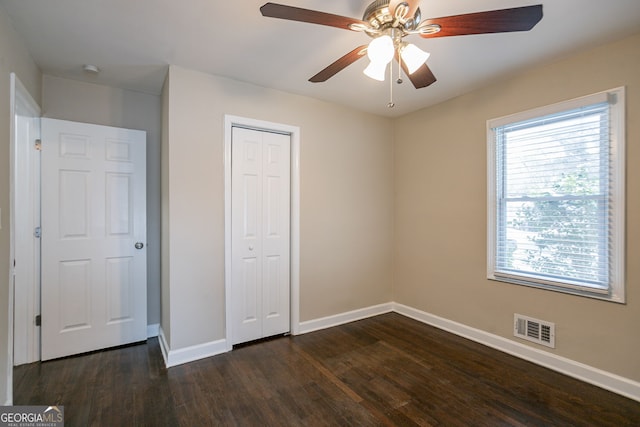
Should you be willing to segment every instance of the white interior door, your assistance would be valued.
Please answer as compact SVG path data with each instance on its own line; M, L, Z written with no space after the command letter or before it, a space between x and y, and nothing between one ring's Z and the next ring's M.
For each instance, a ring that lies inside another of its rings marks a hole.
M233 315L232 340L234 344L288 332L290 328L290 172L290 136L286 135L234 127L232 131L232 275L232 311Z
M42 360L46 360L129 343L146 339L146 195L146 132L49 119L42 119L42 276L41 309L42 317L41 336Z

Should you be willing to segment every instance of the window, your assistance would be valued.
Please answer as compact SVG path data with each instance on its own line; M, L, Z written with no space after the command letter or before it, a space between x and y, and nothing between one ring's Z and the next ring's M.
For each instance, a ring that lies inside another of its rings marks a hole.
M488 279L554 290L624 303L624 87L488 121Z

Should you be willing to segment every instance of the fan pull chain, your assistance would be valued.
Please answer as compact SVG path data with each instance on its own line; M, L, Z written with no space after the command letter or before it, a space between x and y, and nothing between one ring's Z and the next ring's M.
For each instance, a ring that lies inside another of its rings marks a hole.
M393 75L392 77L393 71L393 66L392 62L389 63L390 71L390 79L389 77L390 85L390 100L388 104L387 105L388 108L393 108L395 105L393 101Z

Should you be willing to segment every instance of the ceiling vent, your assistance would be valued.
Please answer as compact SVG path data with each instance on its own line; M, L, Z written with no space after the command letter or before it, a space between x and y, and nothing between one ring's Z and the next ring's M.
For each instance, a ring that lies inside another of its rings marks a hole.
M553 323L540 320L524 316L516 313L514 316L514 336L542 345L553 348L555 348L555 324Z

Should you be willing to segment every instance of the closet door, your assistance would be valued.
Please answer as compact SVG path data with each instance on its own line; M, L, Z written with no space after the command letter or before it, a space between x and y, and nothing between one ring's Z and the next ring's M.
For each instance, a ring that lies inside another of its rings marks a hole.
M232 315L232 344L240 343L289 332L290 326L290 284L289 280L290 250L290 136L262 131L234 127L232 134Z

